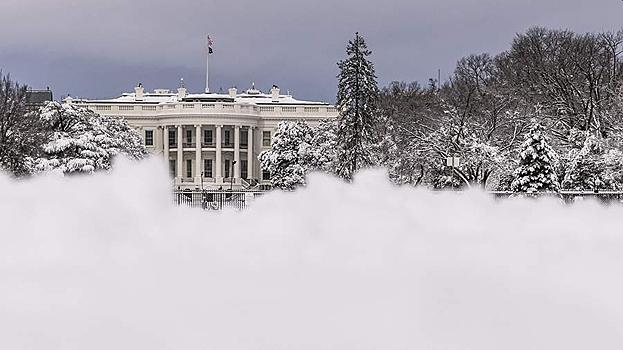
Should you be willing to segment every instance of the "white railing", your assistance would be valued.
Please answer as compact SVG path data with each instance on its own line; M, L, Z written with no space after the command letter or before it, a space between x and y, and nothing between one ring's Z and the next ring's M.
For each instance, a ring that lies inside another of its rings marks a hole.
M195 102L191 103L174 103L158 105L144 105L139 104L135 105L120 105L110 104L105 105L85 102L76 103L97 112L110 112L106 115L118 115L126 117L139 116L166 116L172 114L178 115L225 114L233 114L242 115L276 117L283 116L286 118L291 118L298 115L306 117L328 118L337 116L337 109L332 106L260 106L222 102L208 103Z

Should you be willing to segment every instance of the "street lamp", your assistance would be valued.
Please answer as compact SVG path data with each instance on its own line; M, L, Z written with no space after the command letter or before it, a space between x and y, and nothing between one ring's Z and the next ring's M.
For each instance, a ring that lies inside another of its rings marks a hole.
M452 188L454 188L454 184L453 182L455 170L455 167L459 167L460 163L460 157L456 155L451 155L453 156L449 156L446 158L446 162L447 166L450 166L452 170L451 177L452 184Z
M234 175L233 173L234 165L236 164L236 160L232 161L230 176L230 191L234 190L233 189L233 179Z

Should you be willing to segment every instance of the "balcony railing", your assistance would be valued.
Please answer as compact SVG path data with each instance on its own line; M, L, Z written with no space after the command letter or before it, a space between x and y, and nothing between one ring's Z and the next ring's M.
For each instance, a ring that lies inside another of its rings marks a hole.
M119 114L128 117L143 115L147 112L150 114L163 114L167 115L172 113L179 114L228 114L235 113L245 115L285 115L289 117L298 114L305 116L332 117L337 115L337 109L333 106L316 106L312 105L288 106L261 106L238 104L223 102L205 103L197 102L190 103L186 102L161 104L157 105L151 104L142 104L138 101L136 105L120 104L101 104L85 101L76 101L75 104L80 105L84 105L93 110L108 115Z
M215 142L202 142L202 147L205 148L214 148L216 146Z

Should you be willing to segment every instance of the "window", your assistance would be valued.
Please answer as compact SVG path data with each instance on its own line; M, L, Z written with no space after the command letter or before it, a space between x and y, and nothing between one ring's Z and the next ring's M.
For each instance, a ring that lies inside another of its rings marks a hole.
M192 172L192 160L188 159L186 162L186 177L189 178L193 177Z
M224 177L227 178L231 177L230 176L230 167L231 161L228 159L226 159L224 163L225 167L224 171L225 175Z
M262 136L262 145L266 147L270 147L271 145L271 132L269 131L263 131Z
M172 146L176 146L176 130L174 129L169 129L168 134L169 145Z
M224 133L224 139L223 143L226 145L230 145L231 138L230 135L231 134L230 130L225 130Z
M262 172L262 179L265 180L270 180L270 172L267 170L263 169Z
M204 159L204 177L210 178L212 177L212 173L213 163L212 159Z
M240 147L243 148L248 148L248 130L246 129L242 129L240 132Z
M169 176L172 178L174 178L176 174L176 160L169 160Z
M204 140L204 144L208 145L212 145L213 143L213 141L212 130L204 130L203 132Z
M246 179L248 179L248 165L247 160L241 160L241 178Z
M145 145L148 146L153 146L154 144L154 134L153 130L145 130Z
M185 142L188 144L192 144L193 141L192 136L192 130L188 129L187 131L186 129L186 138Z

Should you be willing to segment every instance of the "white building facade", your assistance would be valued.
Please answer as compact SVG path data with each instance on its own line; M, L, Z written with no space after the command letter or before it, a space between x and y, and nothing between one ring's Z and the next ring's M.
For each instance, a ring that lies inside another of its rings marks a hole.
M221 188L250 188L270 183L270 175L261 171L258 156L263 150L270 148L271 140L280 121L304 121L313 126L325 119L337 118L337 109L327 103L295 100L292 96L281 94L279 88L274 85L269 93L264 93L254 87L241 93L234 88L230 89L228 94L205 93L201 94L189 94L183 86L175 93L161 88L149 93L139 84L134 93L125 93L118 98L103 100L91 100L66 98L64 102L86 107L102 115L122 117L142 135L146 147L152 154L162 156L166 162L176 189Z

